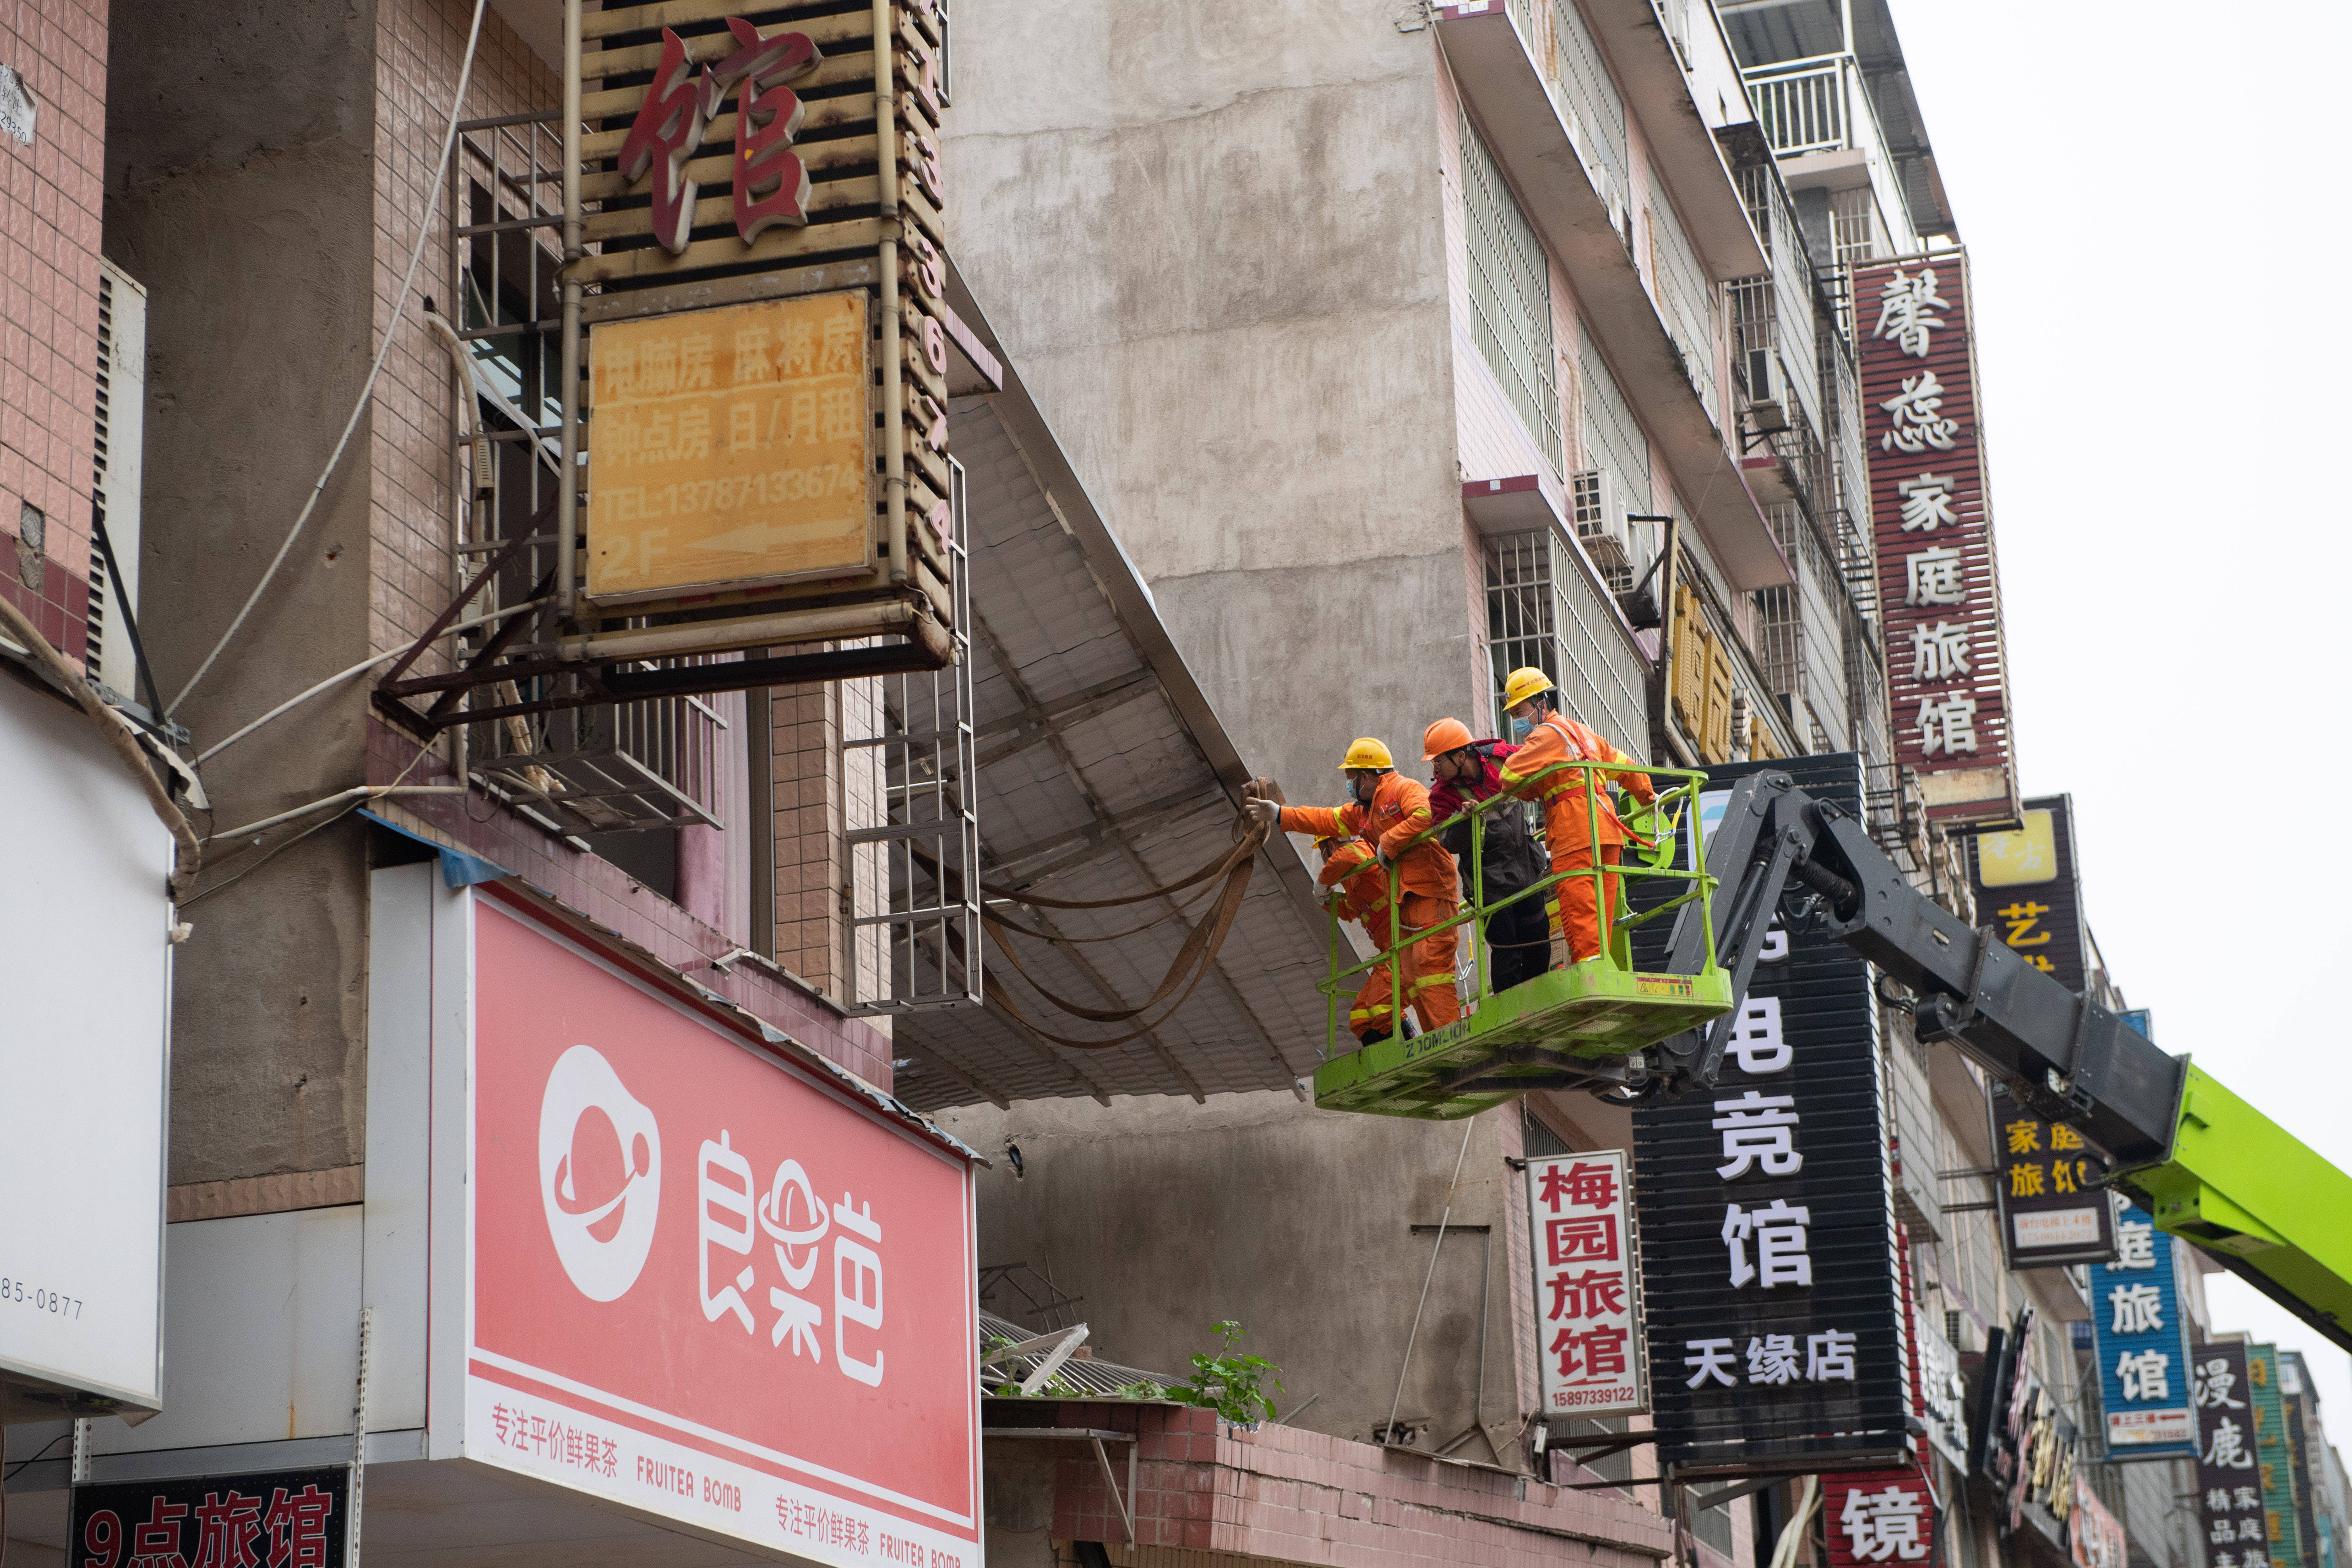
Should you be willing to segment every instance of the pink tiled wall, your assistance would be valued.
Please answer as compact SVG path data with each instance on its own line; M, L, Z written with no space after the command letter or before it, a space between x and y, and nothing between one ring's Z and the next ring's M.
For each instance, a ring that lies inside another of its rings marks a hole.
M108 13L107 0L0 0L0 62L16 70L37 103L35 140L30 147L0 134L0 588L71 661L82 662L90 552ZM43 542L37 562L20 548L19 525L26 504L44 513Z
M505 809L488 809L478 795L398 796L374 805L379 814L445 844L478 855L638 946L699 984L731 999L843 1068L885 1090L893 1085L889 1041L880 1031L752 965L739 964L723 973L709 962L735 948L734 939L635 881L614 864L574 847ZM368 776L370 784L446 784L447 768L437 752L420 758L415 745L382 722L370 721Z
M428 297L454 316L448 243L437 234L428 244L384 367L370 418L375 563L371 610L372 647L401 647L428 626L456 592L452 370L447 352L421 321L422 302ZM375 226L375 330L381 342L425 207L461 65L472 6L458 0L381 0L378 8ZM562 100L560 79L489 6L486 12L463 117L482 119L557 107ZM446 233L452 193L445 184L433 223ZM434 668L437 654L418 668L421 674Z
M1493 1468L1444 1464L1423 1456L1272 1424L1247 1432L1222 1425L1213 1411L1129 1405L1063 1405L1057 1426L1139 1433L1134 1512L1138 1545L1244 1554L1285 1562L1402 1568L1419 1563L1484 1564L1510 1568L1567 1561L1599 1568L1647 1568L1670 1555L1673 1526L1658 1515L1605 1491L1574 1491ZM1090 1447L1071 1443L1058 1462L1052 1534L1059 1540L1125 1544L1127 1528ZM1109 1445L1120 1489L1126 1487L1126 1444Z

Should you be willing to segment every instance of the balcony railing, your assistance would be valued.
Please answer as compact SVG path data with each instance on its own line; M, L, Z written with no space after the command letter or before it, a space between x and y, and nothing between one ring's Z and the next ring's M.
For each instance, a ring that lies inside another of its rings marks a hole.
M1906 254L1919 247L1918 237L1913 232L1894 163L1868 87L1855 57L1843 53L1768 64L1742 72L1753 111L1775 153L1783 157L1833 151L1857 151L1866 154L1878 223L1885 226L1882 237L1864 213L1846 209L1837 248L1842 256L1864 248L1856 236L1867 236L1868 246L1874 250L1881 239L1893 253Z
M1849 84L1853 64L1850 57L1841 55L1774 64L1746 74L1753 109L1774 152L1783 155L1847 147L1850 113Z

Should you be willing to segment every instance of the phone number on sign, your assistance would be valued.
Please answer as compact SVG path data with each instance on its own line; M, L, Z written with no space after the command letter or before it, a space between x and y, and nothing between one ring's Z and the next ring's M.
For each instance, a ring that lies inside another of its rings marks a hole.
M81 1299L71 1297L57 1290L38 1287L24 1279L0 1276L0 1302L28 1305L36 1310L68 1318L79 1318L84 1304Z
M1608 1386L1555 1391L1551 1401L1556 1407L1571 1407L1593 1405L1614 1405L1628 1402L1633 1391L1623 1386Z
M607 486L597 498L605 521L614 523L737 510L744 508L834 498L845 492L862 490L866 479L856 465L825 464L804 468L781 469L759 474L658 486Z

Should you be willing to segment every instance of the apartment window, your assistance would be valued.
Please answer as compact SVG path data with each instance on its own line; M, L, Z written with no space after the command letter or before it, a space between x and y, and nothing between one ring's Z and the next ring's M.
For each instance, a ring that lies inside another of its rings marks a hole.
M1840 266L1868 261L1885 248L1874 191L1867 184L1831 193L1830 205L1834 262Z
M1717 416L1717 384L1715 374L1715 291L1669 202L1659 192L1644 213L1649 221L1649 245L1655 301L1683 356L1685 374L1713 417Z
M1563 708L1628 751L1639 752L1647 736L1646 710L1640 694L1643 672L1632 648L1611 623L1601 592L1570 556L1566 542L1549 529L1489 538L1484 548L1493 719L1499 731L1505 722L1500 697L1509 671L1525 667L1539 668L1556 683Z
M1557 56L1560 71L1557 85L1572 124L1578 132L1577 145L1588 163L1597 163L1608 186L1603 196L1624 201L1631 190L1628 163L1626 122L1622 100L1597 45L1574 0L1556 0L1552 7Z
M1583 433L1586 464L1612 473L1621 510L1645 512L1652 509L1648 441L1588 331L1580 325L1578 373L1583 390Z
M1474 339L1553 468L1562 470L1562 454L1548 258L1538 237L1506 184L1501 171L1465 112L1462 120L1462 160Z

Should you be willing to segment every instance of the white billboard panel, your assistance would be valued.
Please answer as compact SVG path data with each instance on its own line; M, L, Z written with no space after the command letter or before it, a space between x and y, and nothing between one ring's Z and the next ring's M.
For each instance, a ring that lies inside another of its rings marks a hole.
M8 1196L0 1228L0 1382L88 1413L159 1406L170 980L169 908L165 889L173 846L133 777L85 714L10 674L0 674L0 822L6 823L0 867L0 1191Z

